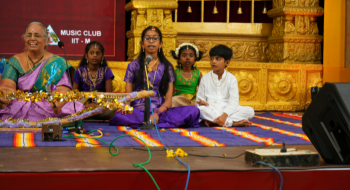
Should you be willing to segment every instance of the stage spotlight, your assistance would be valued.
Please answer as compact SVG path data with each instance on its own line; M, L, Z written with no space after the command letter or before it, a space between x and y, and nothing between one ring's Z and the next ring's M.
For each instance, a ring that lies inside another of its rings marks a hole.
M266 1L264 1L264 8L262 12L263 14L267 14Z
M216 0L215 3L212 13L213 14L218 14L219 13L218 10L216 6Z
M241 6L241 0L239 3L239 7L237 11L237 14L243 14L243 12Z
M192 10L190 5L190 1L189 0L189 5L187 11L187 13L192 13Z

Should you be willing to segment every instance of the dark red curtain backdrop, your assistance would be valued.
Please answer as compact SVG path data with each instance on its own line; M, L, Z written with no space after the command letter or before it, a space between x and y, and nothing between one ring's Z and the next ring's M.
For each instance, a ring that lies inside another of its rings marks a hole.
M191 0L190 5L192 9L192 13L187 13L187 9L189 5L189 2L185 1L178 1L178 22L200 22L201 20L201 2L199 1L192 1Z
M26 26L31 22L36 21L42 22L46 26L51 25L60 40L64 42L67 55L67 59L71 59L75 60L80 59L83 55L86 44L85 40L98 41L104 45L105 49L105 55L109 61L124 61L125 57L125 0L105 0L101 1L91 0L63 0L57 1L35 0L28 1L26 0L18 0L14 1L5 1L1 3L0 36L0 57L4 57L8 58L18 53L23 52L24 48L24 42L20 36L25 33ZM56 46L49 46L48 51L62 56L63 51ZM81 31L80 36L76 35L75 36L64 34L64 30L71 31ZM97 31L101 31L101 36L90 36ZM74 38L80 38L76 40L74 44Z
M179 1L178 14L178 22L201 22L201 1L191 1L190 4L192 9L192 13L186 13L189 3L188 1ZM217 1L216 4L219 14L214 15L212 13L215 3L214 1L204 1L204 22L226 22L227 1ZM242 1L241 4L243 14L239 15L237 13L239 6L239 1L230 1L230 22L243 23L251 23L251 2L247 1ZM253 5L255 6L254 11L254 23L271 23L273 22L272 18L268 18L267 14L262 14L264 6L264 1L258 1ZM268 10L272 9L272 1L266 1L266 6Z
M257 23L273 23L273 19L268 17L267 14L262 14L262 12L264 8L264 2L262 1L256 1L254 5L255 5L254 14L254 22ZM271 10L272 8L272 1L267 1L266 4L267 10Z

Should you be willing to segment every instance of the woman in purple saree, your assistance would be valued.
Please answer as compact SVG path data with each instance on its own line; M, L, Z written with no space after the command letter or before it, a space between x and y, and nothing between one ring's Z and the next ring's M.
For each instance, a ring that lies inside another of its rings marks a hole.
M144 60L147 55L151 55L153 59L148 65L148 72L149 84L153 87L155 94L151 98L151 104L155 118L155 122L152 115L151 115L150 119L153 125L156 121L158 127L165 128L190 127L198 127L200 114L198 108L195 106L186 106L171 108L172 101L174 74L174 70L172 65L165 57L162 48L162 33L158 28L150 26L143 31L142 36L140 56L129 64L126 73L124 80L126 83L126 92L138 91L143 90L147 83L144 72L145 72ZM130 104L134 109L133 113L124 115L120 112L115 114L114 118L110 119L110 125L123 126L129 126L135 128L143 125L144 119L144 115L145 99L138 99Z
M17 88L22 91L30 92L41 91L39 90L46 91L45 83L47 83L50 76L53 76L52 83L56 88L53 93L57 92L64 93L71 88L71 83L67 73L71 65L66 66L63 58L48 52L46 52L47 40L48 39L46 27L42 24L38 22L33 22L28 25L24 39L28 52L24 52L16 55L9 59L6 65L3 73L1 77L0 91L5 92L15 92ZM73 102L64 102L56 103L55 109L52 104L45 101L32 103L28 102L13 100L9 103L5 98L0 98L0 119L3 120L10 118L17 119L27 119L33 122L51 117L57 117L59 118L67 116L75 112ZM84 108L82 104L76 101L76 111L78 112ZM51 71L52 65L56 65L58 70L55 72Z

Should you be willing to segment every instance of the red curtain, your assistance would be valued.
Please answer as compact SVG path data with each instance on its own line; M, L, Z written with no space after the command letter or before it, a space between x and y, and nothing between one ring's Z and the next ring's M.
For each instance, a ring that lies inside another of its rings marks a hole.
M186 13L189 5L189 1L179 1L178 4L179 5L178 10L177 22L201 22L201 1L191 1L190 5L192 9L192 13ZM216 4L219 14L212 14L213 9L216 1L204 1L204 22L226 22L227 2L225 1L217 1ZM243 14L239 15L237 11L239 7L239 1L230 1L230 15L229 22L242 23L251 23L251 1L242 1L241 6ZM264 6L264 1L257 1L254 5L254 23L271 23L274 21L270 18L265 14L262 13ZM266 1L266 6L268 10L272 9L272 1Z

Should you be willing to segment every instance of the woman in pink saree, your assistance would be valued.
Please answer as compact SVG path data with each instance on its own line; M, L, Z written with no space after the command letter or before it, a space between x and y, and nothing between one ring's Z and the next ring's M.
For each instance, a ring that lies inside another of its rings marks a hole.
M45 50L48 44L48 35L46 27L41 22L32 22L27 27L24 37L25 45L28 51L12 56L7 62L4 71L1 76L0 92L16 92L17 89L28 92L46 91L46 84L51 76L53 86L52 93L59 92L64 94L71 89L71 82L68 76L69 69L73 69L71 65L66 66L64 59ZM10 118L17 119L27 119L33 122L51 117L56 117L61 118L69 115L75 113L73 102L60 102L55 104L55 107L50 103L45 101L32 103L28 102L13 100L10 102L4 98L0 98L0 119L3 120ZM85 107L77 101L75 102L76 112L78 112Z

